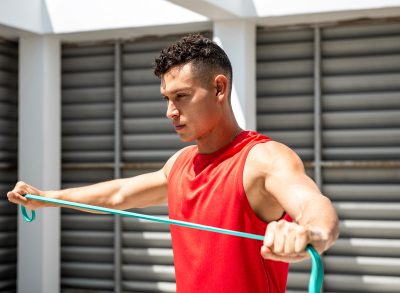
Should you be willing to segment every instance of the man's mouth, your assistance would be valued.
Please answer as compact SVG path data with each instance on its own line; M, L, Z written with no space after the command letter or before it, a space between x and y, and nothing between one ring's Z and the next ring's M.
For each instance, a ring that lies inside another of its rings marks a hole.
M186 126L184 125L178 124L174 124L175 130L177 131L181 130Z

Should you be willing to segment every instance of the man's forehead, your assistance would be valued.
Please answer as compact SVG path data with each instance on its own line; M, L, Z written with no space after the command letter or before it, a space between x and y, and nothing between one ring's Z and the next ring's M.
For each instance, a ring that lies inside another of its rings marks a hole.
M182 66L176 66L172 68L160 77L161 83L161 90L168 91L173 91L175 87L179 87L186 86L187 87L193 84L193 77L190 64L186 64Z

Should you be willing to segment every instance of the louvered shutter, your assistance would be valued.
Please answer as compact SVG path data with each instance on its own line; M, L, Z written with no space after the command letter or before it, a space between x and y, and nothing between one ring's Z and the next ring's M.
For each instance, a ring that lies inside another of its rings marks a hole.
M334 200L341 222L341 238L332 250L324 257L327 273L325 288L327 292L400 292L400 287L400 119L400 23L333 27L322 29L322 48L322 160L338 164L335 168L323 168L323 190Z
M313 154L314 127L313 122L313 93L314 89L313 74L313 60L314 56L313 45L313 29L268 31L260 29L257 34L257 90L257 130L262 133L293 148L302 159L306 161L312 160ZM288 292L298 292L295 290L302 290L306 291L310 266L308 261L291 266L288 281Z
M341 220L341 235L335 246L323 256L326 272L324 292L399 292L400 284L400 119L400 24L390 22L382 24L369 23L318 28L320 40L317 34L313 36L313 29L283 29L276 31L261 29L258 34L257 75L258 100L257 113L258 129L287 144L296 150L308 166L315 165L313 140L316 134L313 123L315 115L313 96L319 97L313 90L315 68L312 60L314 41L320 42L321 114L321 154L322 190L334 203ZM287 292L306 292L309 273L309 264L291 265ZM306 54L304 45L306 38L309 42ZM304 86L308 89L308 99L304 95ZM293 89L300 79L302 84Z
M181 36L150 37L132 41L120 41L107 44L64 44L62 51L62 180L64 188L85 185L118 177L129 177L159 169L170 156L186 144L182 143L165 115L166 105L160 94L160 82L152 73L152 64L161 49ZM62 292L126 292L175 292L175 279L169 226L130 218L88 214L63 208L62 213L62 265L61 272ZM167 217L167 206L133 210L144 213Z
M7 192L12 189L16 182L18 177L17 172L18 120L18 92L17 88L18 78L18 44L0 39L0 277L0 292L16 292L17 236L17 206L9 203L5 197Z
M161 38L150 38L124 43L122 51L122 79L123 83L122 92L123 133L122 154L122 159L126 167L123 173L123 177L128 177L151 171L161 167L164 162L179 149L187 145L180 141L171 124L165 116L166 110L166 103L160 95L160 80L153 74L152 66L154 59L164 47L177 40L180 36L170 36ZM171 239L168 225L129 218L122 218L122 288L124 292L175 292L175 280ZM166 206L136 209L137 212L167 217L168 212Z
M63 188L79 186L112 179L114 175L113 169L114 155L114 44L94 44L92 45L63 45L62 50L62 184ZM90 214L68 209L62 209L61 224L61 292L78 292L87 288L91 292L113 292L114 284L114 241L113 216Z

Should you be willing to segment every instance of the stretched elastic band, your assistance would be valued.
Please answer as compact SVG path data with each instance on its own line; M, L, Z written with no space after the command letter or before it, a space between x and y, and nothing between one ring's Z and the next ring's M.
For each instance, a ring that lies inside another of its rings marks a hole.
M20 208L21 206L21 212L25 221L30 222L31 222L36 218L36 214L34 210L31 211L31 216L30 218L25 207L21 205Z
M230 235L240 237L254 239L264 241L264 236L215 227L182 221L157 217L138 213L129 212L107 208L85 204L68 201L53 199L30 194L25 194L26 198L60 205L74 207L89 210L112 214L141 219L163 223L212 232ZM305 248L310 255L312 260L312 267L308 293L320 293L322 286L324 275L324 270L321 258L314 248L310 244ZM21 205L21 211L24 218L27 222L32 222L36 216L35 211L31 211L31 217L29 217L25 207Z

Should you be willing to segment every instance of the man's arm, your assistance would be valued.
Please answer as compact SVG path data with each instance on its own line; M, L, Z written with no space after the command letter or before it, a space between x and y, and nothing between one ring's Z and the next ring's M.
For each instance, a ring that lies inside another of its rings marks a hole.
M129 178L117 179L86 186L60 190L44 191L38 189L24 182L18 182L12 191L6 193L9 201L17 204L21 204L32 210L44 207L56 206L56 205L28 199L23 196L28 193L51 198L76 202L93 205L122 210L137 207L144 207L163 204L167 201L168 193L168 183L167 178L171 168L180 151L169 159L162 169L155 172L144 174Z
M339 234L338 218L335 210L330 200L322 194L314 182L306 175L302 161L291 149L282 144L275 142L270 142L263 145L265 158L270 161L266 164L265 180L264 181L265 191L267 196L272 196L289 216L293 219L293 223L282 221L272 221L268 226L262 250L262 255L266 258L277 260L292 262L301 260L308 256L304 251L307 244L312 244L320 254L333 245Z

